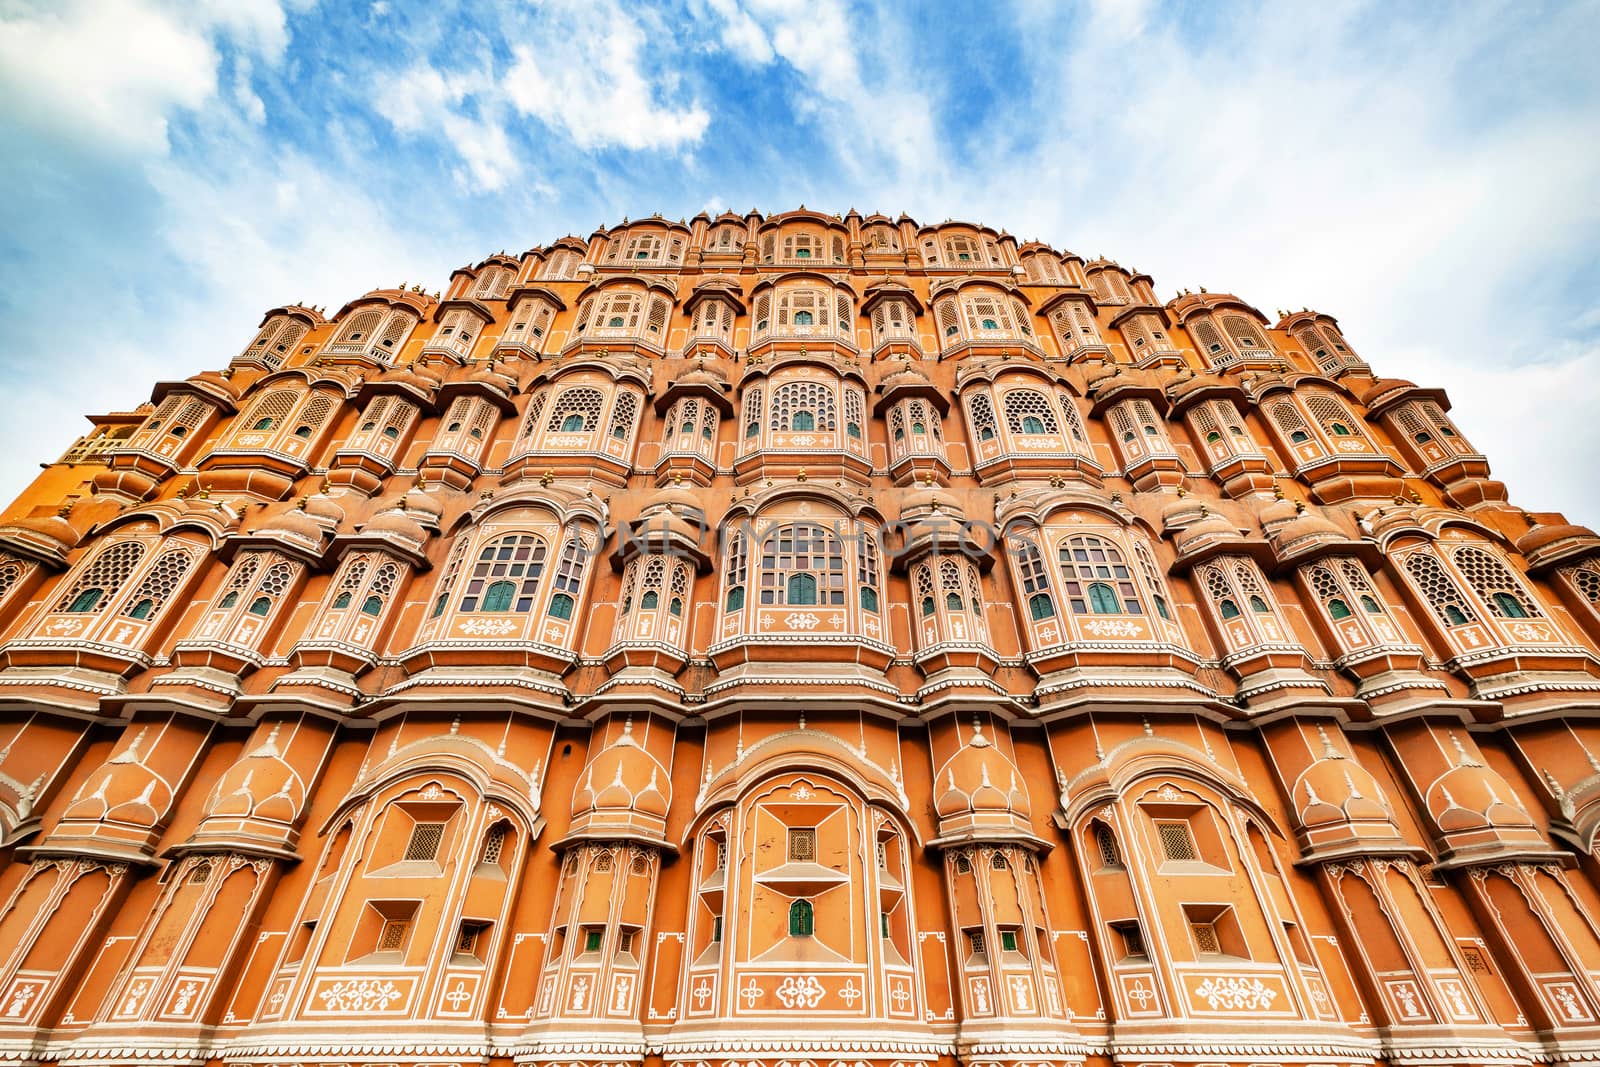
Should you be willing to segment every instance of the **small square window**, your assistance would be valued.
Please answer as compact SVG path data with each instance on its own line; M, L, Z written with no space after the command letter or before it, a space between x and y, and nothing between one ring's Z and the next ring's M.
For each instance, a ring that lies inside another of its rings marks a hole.
M588 929L584 931L584 946L583 951L586 953L598 952L601 947L603 936L603 932L599 929Z
M1198 953L1202 955L1220 955L1222 951L1215 924L1210 922L1191 922L1191 930Z
M985 955L985 943L984 934L980 931L969 931L967 935L971 955L980 957Z
M378 941L377 951L399 951L403 949L409 928L409 920L386 920L381 929Z
M455 952L464 955L475 955L478 950L480 943L488 928L488 923L467 921L462 923L458 935Z
M1195 861L1199 859L1189 824L1182 821L1157 823L1157 827L1164 858L1169 861Z
M1142 958L1147 956L1147 952L1139 924L1135 920L1111 923L1112 929L1119 939L1122 958Z
M444 823L431 822L419 823L413 825L404 856L405 861L417 861L434 860L438 854L444 828Z
M1018 946L1017 933L1012 930L1003 930L999 932L1002 950L1006 952L1014 952L1018 951Z
M816 862L816 828L789 828L787 834L787 857L789 862Z

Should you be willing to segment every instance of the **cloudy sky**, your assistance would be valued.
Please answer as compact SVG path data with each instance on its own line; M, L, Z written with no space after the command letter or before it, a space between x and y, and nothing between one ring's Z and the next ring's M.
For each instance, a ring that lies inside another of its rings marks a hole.
M607 0L552 0L489 13L475 2L315 4L305 0L0 0L0 420L0 496L9 499L84 429L83 413L136 406L156 381L224 365L250 337L264 309L293 299L336 307L369 288L408 281L442 289L453 267L645 214L811 207L974 219L1089 256L1103 254L1152 274L1163 299L1182 287L1234 291L1266 311L1310 306L1333 314L1378 373L1448 386L1458 420L1523 506L1600 524L1600 65L1593 62L1600 4L1309 4L984 2L859 7L840 0L687 0L658 7Z

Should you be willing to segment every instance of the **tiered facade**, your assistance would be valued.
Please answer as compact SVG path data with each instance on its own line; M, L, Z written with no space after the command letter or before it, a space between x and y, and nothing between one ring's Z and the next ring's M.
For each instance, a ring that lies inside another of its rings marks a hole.
M340 308L276 307L226 368L156 385L147 405L103 416L0 522L0 1059L29 1064L632 1064L725 1067L1575 1063L1600 1058L1600 536L1511 504L1434 389L1375 376L1326 313L1263 314L1236 296L1203 291L1158 301L1150 277L976 226L806 212L643 220L460 269L443 291L376 289Z

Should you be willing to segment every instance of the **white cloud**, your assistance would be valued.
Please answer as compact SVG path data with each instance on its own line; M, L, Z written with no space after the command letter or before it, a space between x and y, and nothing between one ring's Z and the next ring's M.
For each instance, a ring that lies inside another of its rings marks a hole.
M561 2L541 8L541 44L536 48L521 44L513 48L514 62L503 82L507 98L518 111L561 131L581 148L669 149L698 143L710 122L709 113L697 103L675 107L659 100L662 85L647 78L643 68L648 40L639 23L614 2L574 3Z
M216 95L220 57L212 39L220 33L271 60L281 54L286 38L282 11L273 0L236 3L212 0L188 10L136 0L74 0L57 6L24 2L0 12L0 89L13 113L29 116L34 125L102 148L135 153L161 152L167 148L167 122L173 109L199 109Z
M488 72L445 74L422 62L405 71L379 78L374 89L374 106L401 134L437 133L451 143L467 169L456 177L464 186L483 191L496 191L506 186L522 169L517 155L499 119L494 80ZM470 101L477 115L469 115L464 106Z
M1600 485L1581 473L1577 456L1600 454L1600 431L1594 427L1596 350L1575 344L1581 328L1556 316L1559 269L1580 270L1578 250L1600 232L1600 158L1589 148L1600 125L1600 102L1593 93L1483 101L1462 92L1489 53L1508 65L1494 11L1444 27L1388 19L1381 42L1372 38L1366 9L1263 8L1245 25L1205 35L1118 5L1104 5L1077 22L1039 8L1021 31L1035 69L1048 72L1030 92L1053 105L1032 113L1039 147L982 159L983 184L948 190L971 214L1014 225L1087 256L1103 253L1153 274L1162 293L1201 286L1234 292L1265 310L1309 305L1338 316L1355 346L1379 373L1448 387L1465 432L1486 452L1518 503L1569 511L1591 524L1600 523ZM1528 68L1575 69L1578 34L1556 22L1539 28L1519 43ZM1499 81L1517 85L1519 70L1506 66Z
M863 16L871 20L854 24L842 0L706 0L711 10L721 20L720 41L743 64L760 67L781 61L798 75L791 105L795 117L818 124L828 142L839 146L838 163L858 180L874 181L887 174L900 195L936 182L941 160L929 96L917 85L898 37L906 27L884 12ZM864 64L856 50L865 43L871 62Z

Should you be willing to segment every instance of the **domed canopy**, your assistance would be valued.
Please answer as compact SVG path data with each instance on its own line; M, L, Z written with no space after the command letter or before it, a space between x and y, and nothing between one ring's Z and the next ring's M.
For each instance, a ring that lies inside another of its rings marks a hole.
M666 815L671 803L671 776L657 759L641 747L633 735L633 724L630 716L620 738L600 751L586 767L573 795L571 837L629 837L659 842L664 839Z
M983 734L981 722L974 721L969 739L937 772L933 791L935 812L939 819L940 838L993 839L1031 839L1031 807L1022 776L1012 761Z

